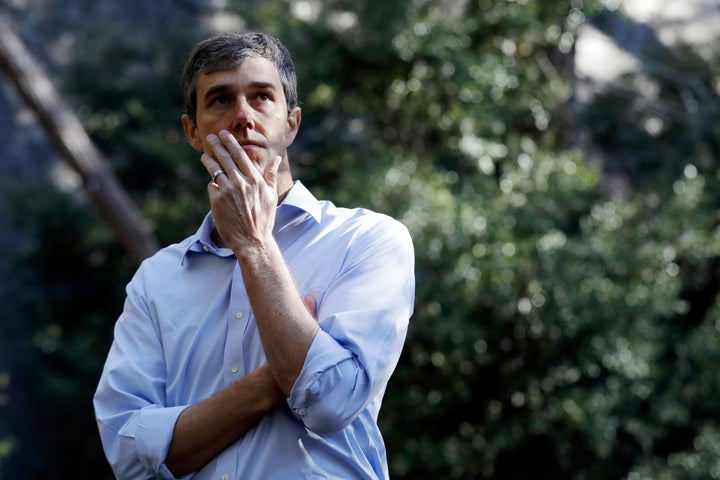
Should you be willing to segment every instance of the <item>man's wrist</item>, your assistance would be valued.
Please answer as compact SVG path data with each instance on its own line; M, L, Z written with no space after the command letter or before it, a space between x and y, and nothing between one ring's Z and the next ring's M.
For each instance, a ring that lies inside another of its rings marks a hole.
M268 410L280 404L285 400L285 396L278 385L276 380L272 373L269 365L267 363L250 374L256 376L255 380L260 384L263 389L266 389L267 395L262 395L260 402L266 402L263 406L263 410Z
M271 234L269 237L259 237L250 239L232 247L232 249L241 265L250 267L254 265L263 265L269 262L273 255L273 249L277 248L274 238Z

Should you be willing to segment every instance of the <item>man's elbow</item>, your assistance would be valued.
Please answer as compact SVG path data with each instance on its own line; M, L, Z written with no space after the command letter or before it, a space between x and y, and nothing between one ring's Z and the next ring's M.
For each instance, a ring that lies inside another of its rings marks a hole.
M305 425L309 430L326 437L336 434L350 425L353 421L368 404L372 395L372 390L369 380L362 370L356 368L351 375L344 375L342 380L335 384L332 389L320 398L316 398L314 402L293 408L295 414Z
M324 437L330 437L338 433L347 427L358 415L360 411L348 411L343 409L339 409L337 405L328 405L324 402L320 402L307 409L299 409L305 415L300 415L300 417L307 428L311 431Z

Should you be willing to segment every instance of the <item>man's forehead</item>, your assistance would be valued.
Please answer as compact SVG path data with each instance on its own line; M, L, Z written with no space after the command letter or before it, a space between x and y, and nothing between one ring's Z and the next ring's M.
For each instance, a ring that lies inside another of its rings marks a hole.
M201 73L198 77L198 94L218 84L237 85L264 84L277 88L281 88L282 84L278 70L271 61L261 57L254 57L246 60L229 70L221 70L209 73Z

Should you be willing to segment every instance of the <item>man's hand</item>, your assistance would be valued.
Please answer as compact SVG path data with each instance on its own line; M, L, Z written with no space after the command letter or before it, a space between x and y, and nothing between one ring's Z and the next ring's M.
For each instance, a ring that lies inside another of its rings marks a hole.
M255 165L234 137L228 131L222 131L217 135L210 134L207 138L207 142L212 148L212 155L207 153L202 155L201 160L209 174L213 175L220 170L224 172L215 176L214 180L208 184L208 191L211 207L218 231L230 248L239 256L246 248L259 245L271 238L278 198L277 193L277 184L278 168L282 157L270 158L265 165Z

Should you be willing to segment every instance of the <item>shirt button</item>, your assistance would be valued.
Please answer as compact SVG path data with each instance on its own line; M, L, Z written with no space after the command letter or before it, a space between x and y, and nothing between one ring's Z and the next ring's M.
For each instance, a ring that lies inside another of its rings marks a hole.
M209 247L207 245L203 245L203 249L206 253L207 252L209 251Z
M222 474L221 480L229 480L229 475L225 474L223 476Z
M235 315L236 320L237 319L241 319L243 317L243 313L242 311L238 311Z
M233 365L230 370L231 370L232 373L237 373L239 369L238 368L236 365Z

